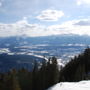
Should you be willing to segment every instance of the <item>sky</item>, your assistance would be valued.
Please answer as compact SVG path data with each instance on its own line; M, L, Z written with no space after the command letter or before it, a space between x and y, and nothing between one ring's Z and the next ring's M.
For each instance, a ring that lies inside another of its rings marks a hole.
M44 36L55 35L70 34L87 35L89 35L90 37L90 0L0 0L0 37L4 37L19 36L27 36L31 37Z

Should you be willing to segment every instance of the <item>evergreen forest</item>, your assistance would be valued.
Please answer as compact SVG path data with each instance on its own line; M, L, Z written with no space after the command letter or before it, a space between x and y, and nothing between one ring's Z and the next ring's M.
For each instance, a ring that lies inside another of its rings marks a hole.
M83 80L89 80L90 78L90 49L89 47L85 49L84 52L83 52L77 56L76 56L69 61L64 67L60 66L58 66L57 58L55 57L51 57L47 60L44 60L40 66L38 66L38 62L36 61L34 62L34 66L32 71L26 70L28 69L23 68L19 70L13 69L7 72L3 73L1 71L0 76L0 90L45 90L55 84L59 82L67 82L65 81L71 82L75 82Z

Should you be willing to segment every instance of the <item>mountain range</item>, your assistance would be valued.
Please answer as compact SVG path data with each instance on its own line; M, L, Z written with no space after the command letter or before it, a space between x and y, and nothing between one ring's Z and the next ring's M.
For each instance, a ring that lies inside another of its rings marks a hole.
M43 59L44 58L48 58L54 56L56 56L58 59L58 63L60 63L61 65L61 63L65 64L66 63L72 58L76 55L77 55L81 52L88 46L90 45L90 36L86 36L74 35L70 34L72 35L62 35L52 36L36 37L27 37L23 36L19 37L6 37L0 38L0 64L1 70L3 70L7 67L8 68L9 66L9 70L11 68L15 68L20 66L21 64L21 67L25 66L24 64L26 64L26 68L27 67L32 67L31 65L33 60L36 60L41 62ZM5 57L7 58L4 58ZM18 58L15 58L16 57ZM27 57L29 58L26 58ZM9 64L10 63L12 64Z

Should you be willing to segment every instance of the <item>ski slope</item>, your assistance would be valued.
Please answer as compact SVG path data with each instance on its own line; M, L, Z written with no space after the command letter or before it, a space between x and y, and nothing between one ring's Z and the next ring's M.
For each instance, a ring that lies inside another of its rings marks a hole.
M90 90L90 79L89 81L85 81L75 82L62 82L55 85L48 89L49 90Z

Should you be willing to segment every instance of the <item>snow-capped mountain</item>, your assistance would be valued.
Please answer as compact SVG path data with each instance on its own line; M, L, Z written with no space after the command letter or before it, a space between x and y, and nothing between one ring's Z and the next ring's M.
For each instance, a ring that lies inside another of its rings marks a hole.
M85 36L71 35L63 35L59 36L55 36L39 37L12 37L4 38L0 38L0 53L7 53L11 55L12 53L12 55L15 54L23 54L41 56L56 56L61 58L62 59L72 58L75 55L79 53L85 48L90 45L90 38L89 36Z
M36 59L36 60L39 60L40 59L40 60L43 59L45 56L47 58L51 56L56 56L58 59L58 61L60 65L62 63L64 64L69 61L67 61L74 57L76 55L83 51L85 48L90 45L90 37L89 36L79 36L79 35L61 35L61 36L59 35L58 36L46 36L46 37L7 37L7 38L4 37L4 38L0 38L0 56L2 56L2 54L8 54L6 55L7 58L9 57L13 59L13 57L15 62L12 62L13 60L10 60L10 62L9 61L7 61L7 59L5 59L2 57L2 58L0 58L0 65L2 69L2 65L4 69L6 69L4 68L3 64L6 64L8 62L8 63L14 63L15 64L16 63L16 64L22 64L22 63L18 63L18 62L22 62L23 61L24 62L24 64L27 64L27 62L32 62L29 60L34 59L35 60ZM29 58L27 60L24 58L24 60L22 60L22 56L25 56L26 57L26 56L29 56ZM15 61L15 57L14 56L16 56L17 55L19 58ZM8 65L8 64L4 67L9 66L12 67L13 64L12 65L10 64ZM2 60L2 58L5 60ZM25 56L25 55L27 55ZM4 61L6 61L4 62ZM28 67L28 65L27 66ZM31 64L30 64L31 65ZM19 66L19 65L18 66Z

